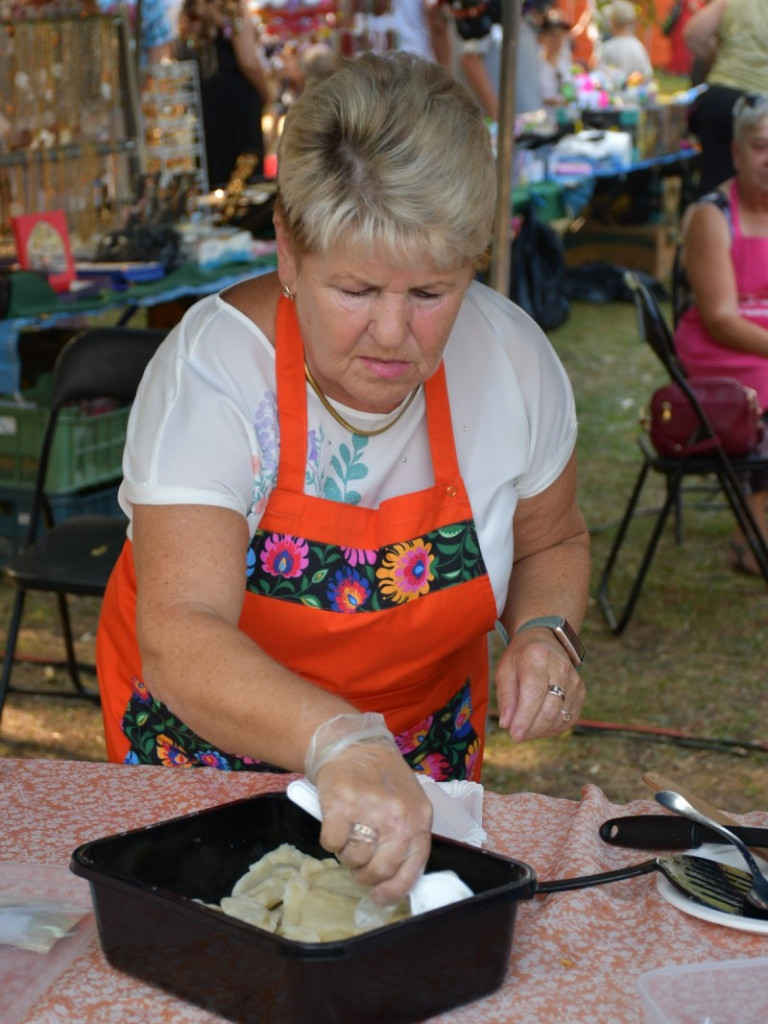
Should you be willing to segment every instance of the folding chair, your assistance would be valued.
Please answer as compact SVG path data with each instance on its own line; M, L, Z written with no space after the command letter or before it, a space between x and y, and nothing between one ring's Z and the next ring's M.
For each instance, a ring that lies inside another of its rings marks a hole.
M77 664L67 595L103 596L110 573L126 539L126 519L107 515L76 515L55 524L50 499L46 493L46 479L61 409L69 403L96 398L112 398L125 405L132 402L147 364L167 332L123 327L98 327L84 330L71 339L60 352L54 365L51 401L38 458L37 470L24 546L5 564L5 576L16 586L0 676L0 716L8 692L12 690L11 678L27 591L55 593L67 659L57 663L67 667L73 688L58 695L98 701L98 693L83 686L79 670L95 671L93 666ZM51 696L51 691L26 689L14 691Z
M725 453L675 353L673 335L654 297L635 275L629 272L625 279L632 290L641 338L649 344L668 372L670 379L678 384L690 403L699 424L696 440L711 440L711 446L703 453L683 453L673 456L661 456L654 449L645 430L638 438L643 462L601 575L597 592L598 602L612 631L618 635L625 629L633 613L669 515L674 510L678 516L676 540L681 543L680 516L684 481L689 478L709 477L713 479L744 534L765 579L768 584L768 547L747 503L740 477L755 470L768 470L768 454L753 452L735 458ZM651 470L665 478L666 496L660 508L652 510L656 519L638 569L622 607L617 612L609 596L611 579L633 518L640 514L639 503Z
M672 317L672 327L676 330L683 313L691 301L691 292L682 261L682 246L678 243L674 255L671 281Z

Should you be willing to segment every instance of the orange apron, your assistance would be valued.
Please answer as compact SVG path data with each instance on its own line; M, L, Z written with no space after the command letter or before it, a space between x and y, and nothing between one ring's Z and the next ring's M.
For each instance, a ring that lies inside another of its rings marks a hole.
M247 587L239 627L271 657L322 688L340 695L361 711L382 712L410 766L437 779L479 778L488 700L488 634L496 618L495 601L480 550L468 495L459 473L443 364L425 384L427 419L435 482L429 488L383 501L376 510L304 494L308 430L303 345L293 303L281 297L277 316L276 365L280 451L277 481L248 552ZM105 596L97 650L109 758L131 762L265 769L273 767L218 750L193 733L143 687L136 639L126 646L125 634L133 632L135 593L131 547L127 543Z

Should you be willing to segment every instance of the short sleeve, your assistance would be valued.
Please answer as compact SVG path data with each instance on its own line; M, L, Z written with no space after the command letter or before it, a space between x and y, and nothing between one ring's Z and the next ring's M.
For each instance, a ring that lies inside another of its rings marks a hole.
M118 498L128 517L135 504L209 504L231 509L247 517L256 514L265 501L276 475L276 445L274 358L272 346L253 323L217 295L196 304L162 344L143 379L129 421L123 465L124 478Z

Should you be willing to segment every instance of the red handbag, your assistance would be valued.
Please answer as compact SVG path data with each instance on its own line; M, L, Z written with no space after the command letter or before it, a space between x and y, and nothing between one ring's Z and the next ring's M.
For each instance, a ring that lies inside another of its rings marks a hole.
M755 391L734 378L722 377L704 377L688 381L725 452L730 455L741 455L755 448L761 439L763 430L762 414ZM678 383L671 382L656 390L651 399L649 429L652 444L659 454L667 456L704 453L712 449L716 443L712 438L700 439L701 427L700 420Z

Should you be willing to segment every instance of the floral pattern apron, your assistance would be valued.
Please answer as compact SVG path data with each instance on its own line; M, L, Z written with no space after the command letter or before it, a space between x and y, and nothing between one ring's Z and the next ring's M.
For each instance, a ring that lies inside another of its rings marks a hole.
M360 710L382 712L410 766L438 780L479 778L488 701L488 636L496 617L495 601L480 549L468 495L459 472L443 364L425 384L427 419L435 484L422 490L386 500L376 509L338 503L304 493L307 446L307 404L303 345L293 303L281 297L277 321L276 364L280 449L277 481L248 552L247 587L239 627L271 657L317 685L344 698ZM273 766L220 751L189 729L143 687L138 659L127 676L125 664L113 664L120 652L104 650L103 680L113 678L116 669L128 684L120 735L107 743L110 756L126 762L274 770ZM131 550L128 543L116 570L135 599ZM120 614L116 584L105 598L104 615Z

